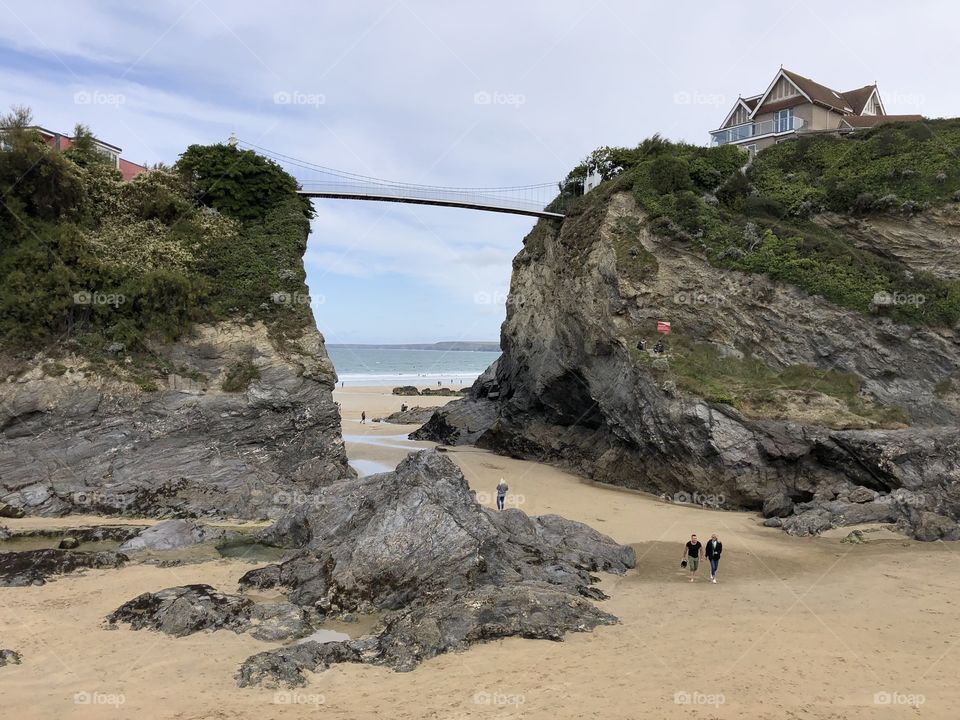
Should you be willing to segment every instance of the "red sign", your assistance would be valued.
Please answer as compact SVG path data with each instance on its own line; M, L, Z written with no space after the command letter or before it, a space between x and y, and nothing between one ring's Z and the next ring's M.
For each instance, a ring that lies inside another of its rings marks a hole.
M670 334L671 330L671 325L669 322L659 321L657 323L657 332L665 334Z

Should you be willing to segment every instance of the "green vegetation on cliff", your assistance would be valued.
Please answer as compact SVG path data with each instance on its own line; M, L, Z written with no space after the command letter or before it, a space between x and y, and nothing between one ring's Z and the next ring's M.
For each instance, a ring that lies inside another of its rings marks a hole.
M922 325L953 325L960 321L960 283L915 271L877 249L852 246L842 235L813 221L818 212L831 211L858 216L895 213L908 216L928 208L960 200L960 119L920 123L892 124L842 137L825 134L804 136L763 150L743 174L746 155L734 146L708 148L650 138L635 148L600 148L569 174L557 206L564 204L569 215L588 213L602 207L612 192L629 190L648 214L653 232L697 248L717 267L761 273L862 313L873 311L876 294L922 297L924 301L890 305L885 311L899 321ZM577 197L579 179L592 171L600 172L607 181L585 196Z
M256 154L228 145L190 146L172 168L156 168L127 182L97 153L88 129L77 127L77 144L65 154L51 150L30 126L29 111L17 109L0 120L5 149L0 154L0 341L5 349L31 351L49 346L67 346L97 360L111 343L123 344L127 351L148 355L151 343L174 340L196 323L226 319L263 320L277 334L299 330L311 321L302 264L312 210L308 201L296 194L297 182L274 163Z

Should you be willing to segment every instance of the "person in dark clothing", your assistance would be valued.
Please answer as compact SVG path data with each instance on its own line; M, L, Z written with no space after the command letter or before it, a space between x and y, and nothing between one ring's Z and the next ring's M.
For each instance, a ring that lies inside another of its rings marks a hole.
M502 477L496 488L496 499L497 509L501 511L504 510L506 495L509 489L507 484Z
M716 534L714 533L706 544L705 549L705 556L708 560L710 564L710 568L711 572L710 579L712 583L717 583L716 577L719 563L723 547Z
M362 411L361 416L361 424L365 424L366 418L366 416L365 411Z
M703 546L699 541L696 534L692 534L690 540L685 544L683 560L690 572L690 582L694 582L696 573L698 569L699 563L703 556Z
M663 344L662 341L658 340L653 349L655 354L661 354L663 353L665 349Z
M645 351L646 349L646 342L643 338L638 342L637 349L641 351Z

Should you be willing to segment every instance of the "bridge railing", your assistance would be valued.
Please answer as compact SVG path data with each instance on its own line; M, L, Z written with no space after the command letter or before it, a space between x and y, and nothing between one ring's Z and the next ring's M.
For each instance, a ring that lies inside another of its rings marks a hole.
M543 211L545 204L542 200L517 198L513 195L463 189L443 188L432 188L427 186L374 184L337 181L327 182L305 182L300 185L305 193L332 196L361 196L373 198L377 197L401 199L414 199L426 201L467 204L510 209L523 209L531 211Z

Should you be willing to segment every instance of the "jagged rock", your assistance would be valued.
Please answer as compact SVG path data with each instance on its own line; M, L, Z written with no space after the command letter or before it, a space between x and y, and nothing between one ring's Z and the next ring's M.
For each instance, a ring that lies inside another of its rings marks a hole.
M636 564L634 551L585 525L553 515L530 517L516 509L496 513L476 503L459 468L441 453L425 450L405 459L393 473L343 482L320 489L312 503L298 507L261 533L260 541L279 546L301 545L300 552L283 562L254 570L240 578L241 586L284 589L291 602L324 614L386 610L374 645L349 645L364 662L378 662L406 670L425 658L489 638L516 635L557 638L569 630L588 629L615 620L583 598L605 598L594 586L596 571L622 573ZM275 657L258 658L240 674L242 684L262 674L263 665L282 667L281 675L289 679L291 662L303 660L303 650L291 656L285 649ZM304 667L316 667L313 655L308 653Z
M25 514L22 508L12 506L4 502L0 502L0 517L15 519L24 517Z
M428 421L434 413L437 408L416 406L408 409L395 412L385 418L381 418L381 421L398 424L422 424Z
M85 568L118 568L129 559L126 555L112 551L92 552L76 552L58 549L42 549L16 552L0 553L0 586L9 586L18 587L32 585L41 585L52 576L66 573Z
M58 547L60 549L64 549L69 550L78 548L81 542L75 537L69 536L64 538L59 542Z
M53 528L37 528L23 529L11 532L11 536L17 538L73 538L81 543L111 541L125 541L135 536L147 527L143 525L102 525L100 526L85 526L75 527L68 530Z
M793 513L794 501L785 493L781 492L769 495L764 499L763 506L763 516L769 518L773 517L782 518L787 517Z
M241 665L236 677L241 687L257 684L299 686L306 683L302 670L318 672L336 663L361 662L385 665L397 671L410 671L423 661L440 654L466 651L471 644L509 637L561 641L565 633L589 631L600 625L611 625L619 621L613 616L601 611L588 601L546 584L526 583L500 587L489 585L462 594L447 592L443 596L388 615L382 620L379 634L373 638L327 643L310 642L260 653L249 658Z
M445 387L439 388L428 388L423 389L419 394L422 396L440 396L444 397L453 396L458 396L463 395L461 391Z
M286 602L257 604L253 606L250 617L251 625L250 634L257 639L267 641L280 641L304 637L310 634L312 628L307 613L301 608Z
M859 529L855 529L842 539L840 543L853 544L864 544L868 541L863 532Z
M21 656L18 652L8 649L0 649L0 668L10 664L20 664L22 660Z
M797 503L814 502L826 509L783 524L795 532L813 532L874 513L918 536L921 511L960 520L960 397L937 389L960 365L960 347L953 329L909 326L884 315L854 312L760 274L742 273L714 266L694 248L661 236L629 192L587 197L583 211L535 226L514 262L510 296L502 332L494 416L474 444L505 455L554 463L592 478L657 494L684 491L724 497L724 508L762 510L768 515L790 515L782 493ZM775 391L776 401L767 406L726 404L722 386L709 399L696 396L688 382L664 391L665 382L682 378L684 357L691 347L711 348L719 356L744 352L773 370L810 367L850 374L860 381L860 398L865 405L902 408L906 425L886 419L887 430L836 396L820 392L815 382L802 391ZM948 278L960 277L960 220L955 213L932 211L909 219L889 217L842 224L838 231L910 268ZM924 496L916 507L894 503L894 513L825 508L832 503L862 496L859 485L887 495L904 488ZM635 352L640 338L652 342L658 319L669 319L678 331L676 340L668 337L669 370L651 367L660 361ZM428 424L431 439L449 443L457 427L451 416L468 399L445 408ZM624 252L624 244L643 249L643 264ZM689 301L701 291L716 302Z
M133 630L152 629L176 636L183 636L205 630L229 629L239 633L248 629L254 602L248 598L222 593L207 585L196 584L169 588L154 593L148 592L140 595L124 604L108 616L107 621L112 625L122 622L129 623Z
M167 550L201 543L223 537L224 530L204 525L191 520L173 519L161 522L151 527L146 528L135 537L124 542L120 547L120 551L159 550Z
M499 387L496 382L497 360L476 379L463 398L451 402L435 411L425 422L423 426L409 435L410 439L427 441L450 445L461 445L474 444L489 429L496 419L497 411L495 400L499 398Z
M909 526L917 540L927 541L942 540L952 541L960 540L960 525L955 521L942 515L930 512L920 512L915 520Z
M360 662L361 654L348 642L322 643L310 641L259 653L252 656L242 663L236 677L239 688L256 685L296 687L306 685L306 679L302 671L306 669L316 672L327 669L330 664L345 662Z
M847 499L851 502L858 503L864 503L871 502L878 496L877 492L866 487L858 486L848 493Z
M309 492L319 484L352 476L340 434L339 411L331 396L336 377L319 333L312 328L276 347L264 323L228 322L195 326L189 336L152 349L171 366L189 368L198 376L212 378L206 385L177 374L155 380L159 390L150 393L110 375L69 372L56 377L45 376L39 368L0 386L0 498L15 511L48 516L81 513L192 517L219 516L250 518L276 517L286 509L275 497ZM253 363L260 377L243 392L224 392L221 385L230 368L240 362Z
M404 386L394 387L392 391L392 395L409 396L420 396L420 391L416 387L407 385L408 386Z

